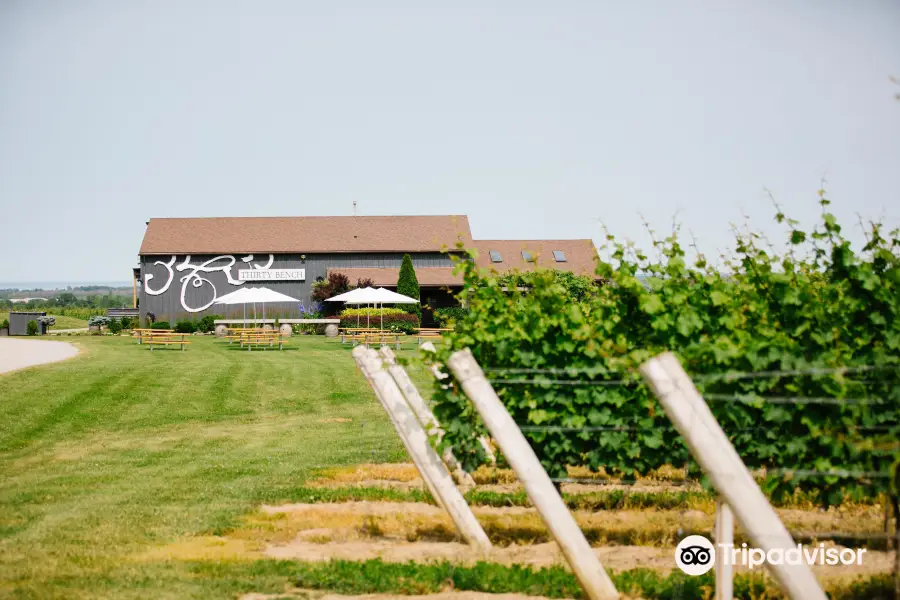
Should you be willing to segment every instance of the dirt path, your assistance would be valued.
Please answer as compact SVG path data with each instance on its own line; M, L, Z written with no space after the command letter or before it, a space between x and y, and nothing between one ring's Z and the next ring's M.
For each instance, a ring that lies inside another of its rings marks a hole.
M27 339L18 339L6 337L0 339L0 373L6 373L33 366L55 362L74 357L79 351L77 347L70 343L64 342Z

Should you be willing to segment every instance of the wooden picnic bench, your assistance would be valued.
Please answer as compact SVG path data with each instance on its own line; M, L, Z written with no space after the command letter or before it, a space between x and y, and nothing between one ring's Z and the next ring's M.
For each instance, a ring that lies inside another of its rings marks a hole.
M143 344L143 338L161 334L171 334L175 331L171 329L162 329L142 328L132 329L132 336L137 338L137 344Z
M164 334L154 334L147 337L142 343L146 344L150 346L150 351L153 351L154 346L161 345L169 346L170 345L179 345L184 352L185 346L191 344L191 341L185 340L186 334L162 333Z
M351 341L356 336L363 334L393 334L397 333L386 330L377 330L369 328L344 328L340 330L341 342L344 343L349 340Z
M285 341L286 336L275 330L260 332L245 332L240 335L240 344L242 348L246 346L249 352L254 345L258 347L262 346L264 350L268 347L273 347L277 343L279 350L283 350L283 346Z
M421 343L423 340L434 339L441 339L442 333L452 331L454 330L450 328L416 328L417 343Z
M399 351L401 343L400 339L403 334L399 334L394 332L371 332L367 333L357 333L346 337L352 342L354 346L361 344L368 346L370 344L380 343L383 345L390 343L394 344Z
M268 332L273 333L277 333L277 330L271 329L264 329L259 327L255 328L233 328L229 327L226 335L222 337L229 340L229 343L233 343L234 340L240 340L241 336L246 333L263 333Z

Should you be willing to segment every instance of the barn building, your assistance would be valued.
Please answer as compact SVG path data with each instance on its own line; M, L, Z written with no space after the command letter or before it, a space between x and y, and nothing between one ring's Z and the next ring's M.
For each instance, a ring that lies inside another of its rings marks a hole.
M301 300L297 306L278 306L273 316L296 318L302 307L312 306L312 286L333 271L344 273L354 285L358 279L371 279L376 286L395 287L403 255L410 254L420 286L423 305L434 307L456 304L452 294L460 288L461 279L453 274L452 257L460 241L465 248L477 248L479 265L501 272L546 267L593 275L597 253L591 240L473 240L467 216L461 215L432 216L249 217L245 218L156 218L149 220L139 254L139 265L135 270L136 296L142 320L151 312L157 320L175 321L215 313L234 317L236 308L213 304L216 299L247 284L262 285Z

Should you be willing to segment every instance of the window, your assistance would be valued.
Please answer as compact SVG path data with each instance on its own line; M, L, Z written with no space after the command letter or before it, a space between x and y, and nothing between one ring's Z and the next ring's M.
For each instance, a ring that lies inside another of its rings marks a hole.
M556 262L567 262L567 260L564 251L555 250L552 252Z
M492 250L488 252L490 253L491 262L495 263L499 263L503 261L502 256L500 252Z
M534 262L534 258L532 254L528 251L523 249L522 254L523 259L527 262Z

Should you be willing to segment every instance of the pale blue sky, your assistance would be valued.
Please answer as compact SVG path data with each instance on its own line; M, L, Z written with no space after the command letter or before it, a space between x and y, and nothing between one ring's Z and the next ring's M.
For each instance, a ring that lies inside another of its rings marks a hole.
M139 1L121 2L0 0L0 253L0 281L59 280L128 280L148 217L349 214L355 198L361 214L468 214L476 238L600 238L599 219L620 235L644 241L638 212L664 230L675 212L708 253L729 243L728 224L748 212L761 229L776 232L764 186L794 215L804 219L816 215L815 192L824 174L838 214L854 223L856 211L900 224L900 108L889 75L900 75L900 1L697 2L461 2Z

